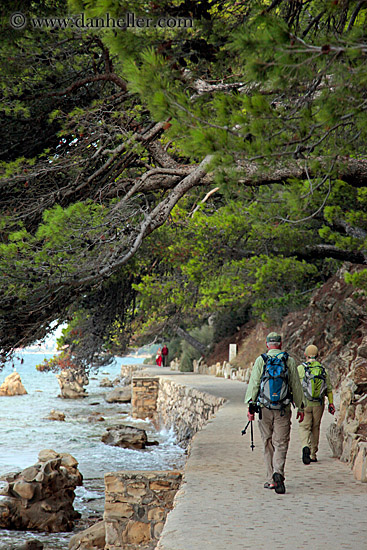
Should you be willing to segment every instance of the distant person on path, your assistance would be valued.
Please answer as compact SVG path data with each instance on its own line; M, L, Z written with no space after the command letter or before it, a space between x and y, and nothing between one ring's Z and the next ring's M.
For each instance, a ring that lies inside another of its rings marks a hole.
M298 366L298 371L304 393L305 411L304 422L300 425L299 430L302 447L302 462L307 465L313 462L317 462L317 455L320 432L320 425L324 409L325 395L328 399L328 410L330 414L334 415L335 409L333 402L333 393L329 375L319 361L317 361L318 349L315 345L308 345L305 350L306 362Z
M167 367L168 365L168 356L169 352L168 348L165 343L162 349L163 367Z
M157 351L156 358L156 363L158 366L162 366L162 358L161 349L160 347Z
M253 422L255 413L259 411L259 428L264 448L264 457L267 479L263 488L272 489L279 494L285 494L284 474L286 457L290 439L291 421L291 405L293 401L298 408L297 417L301 423L304 417L303 406L303 392L298 374L296 361L285 352L281 351L282 345L282 339L279 334L272 332L266 336L267 353L259 356L253 366L244 402L249 404L247 416L249 420Z

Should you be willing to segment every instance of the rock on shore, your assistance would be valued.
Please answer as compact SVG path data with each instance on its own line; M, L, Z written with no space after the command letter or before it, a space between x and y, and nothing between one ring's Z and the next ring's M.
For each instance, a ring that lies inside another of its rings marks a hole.
M63 369L60 374L56 375L60 388L61 392L60 397L67 399L76 399L86 397L87 393L84 386L88 384L89 382L87 375L76 370L70 369Z
M73 509L74 491L76 487L82 485L82 476L77 467L78 463L74 457L67 453L57 453L52 450L43 450L39 454L37 463L19 472L4 475L0 479L6 483L0 492L0 528L4 529L27 530L51 532L71 531L74 525L74 520L79 519L81 514Z
M6 377L3 383L0 387L0 396L6 396L23 395L28 394L22 383L19 373L15 371Z
M131 401L131 388L132 387L129 386L125 387L118 387L106 394L105 399L108 403L127 403Z
M147 446L159 444L157 441L149 442L145 430L130 426L122 425L110 427L106 431L102 436L102 442L111 446L116 446L124 448L137 449L143 449Z

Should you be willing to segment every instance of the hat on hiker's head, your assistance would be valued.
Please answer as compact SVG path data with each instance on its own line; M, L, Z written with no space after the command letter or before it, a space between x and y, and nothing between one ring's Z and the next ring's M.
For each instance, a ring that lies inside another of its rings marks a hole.
M315 357L318 355L318 348L314 345L308 345L305 350L305 354L306 356L314 358Z
M282 340L281 335L275 332L272 332L267 335L266 340L267 343L280 343Z

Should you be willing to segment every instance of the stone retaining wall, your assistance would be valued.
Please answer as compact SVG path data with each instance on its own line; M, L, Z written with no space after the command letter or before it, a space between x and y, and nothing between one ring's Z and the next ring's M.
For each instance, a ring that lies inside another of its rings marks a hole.
M341 461L349 463L350 467L352 468L355 479L362 482L367 483L367 361L357 358L350 373L347 375L341 385L339 415L336 423L331 425L327 433L328 440L334 456L340 458ZM367 342L365 342L365 349L367 349Z
M104 516L105 538L105 550L118 550L129 547L154 547L158 540L169 512L173 507L175 495L181 484L183 472L176 471L121 471L105 474L105 507ZM174 429L179 443L186 447L195 433L203 427L220 406L224 404L225 400L197 390L178 384L174 381L154 376L145 375L139 372L134 376L132 371L132 417L137 418L150 418L155 424Z
M156 419L157 406L157 402L159 391L160 382L159 381L159 377L153 377L134 375L132 381L132 417L142 419L148 418L152 420Z
M137 365L122 365L121 368L121 377L125 379L126 385L130 383L132 378L135 374L139 374L144 368L144 366L140 364L135 364Z
M105 509L104 513L105 533L105 550L119 550L129 545L148 545L158 541L168 513L173 507L174 498L182 480L182 472L178 471L120 471L105 474Z
M193 435L203 427L217 410L225 403L225 399L216 397L189 387L178 384L175 381L161 378L159 382L159 388L156 407L157 416L155 421L160 425L174 429L178 441L181 446L187 447Z
M139 376L133 376L132 383L132 417L141 419L150 418L157 427L173 428L180 445L186 448L194 434L202 428L216 411L224 404L225 400L183 385L178 384L174 381L156 376Z

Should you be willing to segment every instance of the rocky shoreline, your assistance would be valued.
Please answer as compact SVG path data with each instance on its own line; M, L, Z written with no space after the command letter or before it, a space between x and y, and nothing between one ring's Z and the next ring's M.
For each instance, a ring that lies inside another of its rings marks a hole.
M70 543L70 534L83 532L103 520L104 508L102 499L105 495L103 480L86 479L75 488L78 493L78 510L83 500L83 518L78 512L70 510L70 519L74 515L73 519L68 524L66 511L61 521L64 495L73 501L75 497L72 487L65 488L65 494L62 493L60 477L57 472L64 474L64 462L67 453L58 453L57 447L55 451L50 450L46 466L41 465L41 459L44 460L45 451L41 452L37 463L11 474L4 474L1 498L1 510L2 516L0 550L20 550L24 548L67 549ZM110 445L143 450L149 446L157 447L158 441L149 441L145 430L132 426L122 425L122 433L117 431L116 416L112 425L104 427L102 414L91 412L87 423L100 422L98 431L101 443L103 443L103 434L107 436L113 433L113 441L104 441L106 445ZM105 412L111 410L111 404L127 403L131 402L131 379L120 375L112 382L102 379L99 385L107 390L103 398L107 405ZM53 409L48 415L44 416L43 420L69 425L74 423L74 418L61 410ZM5 386L10 389L3 393L5 400L12 395L27 395L27 390L12 391L10 381L15 380L18 386L20 379L19 373L12 373L6 381ZM168 452L171 457L171 435L164 435L158 437L163 446L163 453ZM58 519L46 520L43 513L38 515L37 510L44 508L51 514L58 514ZM75 410L70 405L71 398L66 399L65 411ZM154 465L161 460L159 452L152 455ZM77 465L76 459L70 454L70 461ZM44 491L38 485L43 477ZM60 532L60 537L53 539L55 531ZM124 409L121 419L122 423L127 414ZM93 400L89 399L89 405L97 404ZM128 398L122 396L129 392ZM56 527L59 520L61 528ZM155 432L150 429L154 438ZM80 403L87 402L83 398ZM176 458L180 463L182 458ZM43 476L45 470L48 476ZM80 496L85 494L85 500ZM80 410L79 403L76 410ZM130 462L136 460L131 457ZM47 484L46 478L51 482ZM20 403L20 398L15 402Z

